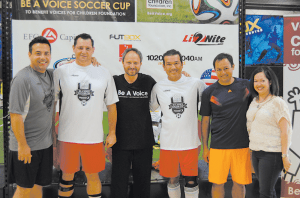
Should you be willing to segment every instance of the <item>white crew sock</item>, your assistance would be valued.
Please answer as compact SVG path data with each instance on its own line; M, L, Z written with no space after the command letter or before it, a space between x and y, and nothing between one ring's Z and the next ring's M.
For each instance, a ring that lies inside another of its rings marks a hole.
M184 187L185 197L186 198L198 198L199 194L199 188L200 187L196 186L192 188Z
M174 184L168 184L167 189L168 187L168 194L170 198L181 198L181 193L180 184L178 183Z

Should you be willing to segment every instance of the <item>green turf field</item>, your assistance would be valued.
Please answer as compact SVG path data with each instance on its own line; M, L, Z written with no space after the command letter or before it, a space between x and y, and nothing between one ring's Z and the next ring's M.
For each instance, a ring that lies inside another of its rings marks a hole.
M137 3L137 21L140 22L149 22L180 23L199 23L199 22L192 13L188 0L173 0L173 9L147 9L146 6L146 2L148 1L142 0L138 0Z

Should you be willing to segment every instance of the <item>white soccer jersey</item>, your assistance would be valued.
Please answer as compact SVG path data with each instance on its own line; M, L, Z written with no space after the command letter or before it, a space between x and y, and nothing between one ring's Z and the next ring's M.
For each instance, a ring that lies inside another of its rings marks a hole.
M118 100L118 96L116 90L114 81L108 70L103 67L95 67L91 65L84 67L80 66L73 62L73 63L64 65L58 68L54 72L55 100L56 102L59 98L59 94L61 90L62 97L60 101L61 105L59 120L58 139L65 142L83 143L90 144L103 142L103 128L102 124L103 116L103 105L110 105L116 103Z
M151 98L150 107L152 111L156 110L160 105L162 113L162 127L160 137L160 143L161 149L168 150L187 150L197 148L201 144L198 135L198 103L200 102L202 93L206 87L205 83L199 79L190 77L186 77L182 75L182 76L179 80L175 82L165 79L157 83L154 87L151 94Z

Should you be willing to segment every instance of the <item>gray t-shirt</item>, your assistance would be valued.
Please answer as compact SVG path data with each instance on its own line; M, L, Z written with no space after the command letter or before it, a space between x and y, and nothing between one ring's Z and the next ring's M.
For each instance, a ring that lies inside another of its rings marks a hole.
M24 124L25 136L28 144L32 151L44 149L49 148L52 144L52 117L54 98L53 73L53 69L49 69L44 73L40 73L33 70L29 65L23 69L19 71L13 79L11 83L10 97L9 102L9 112L12 113L21 114L23 118ZM18 151L18 144L14 134L11 130L10 133L10 150L14 151Z

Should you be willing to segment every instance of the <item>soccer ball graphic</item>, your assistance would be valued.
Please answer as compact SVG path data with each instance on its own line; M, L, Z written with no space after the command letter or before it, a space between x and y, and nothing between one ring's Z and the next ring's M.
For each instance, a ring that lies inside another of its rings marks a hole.
M238 18L239 8L239 0L189 0L191 9L194 15L199 21L201 23L205 23L224 24L233 24L236 19Z

